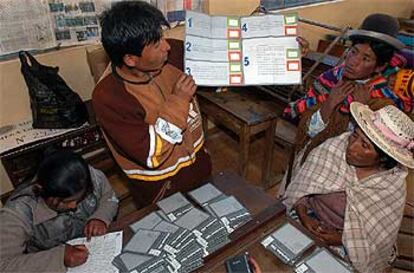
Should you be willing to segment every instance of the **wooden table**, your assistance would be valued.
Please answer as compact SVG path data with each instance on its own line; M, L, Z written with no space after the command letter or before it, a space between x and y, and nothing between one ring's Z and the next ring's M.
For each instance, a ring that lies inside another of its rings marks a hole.
M273 199L260 188L252 185L248 183L239 176L233 173L224 172L217 175L209 181L227 195L233 195L249 210L254 219L231 234L231 243L230 243L218 251L213 253L206 257L204 266L197 271L200 272L225 272L224 264L225 260L242 252L253 246L257 247L258 242L282 224L285 220L284 216L285 208L282 203ZM132 213L118 220L111 225L110 230L124 230L124 244L131 238L132 232L128 226L153 211L157 209L155 205L151 205L143 209ZM289 267L283 264L273 256L272 260L274 272L289 272Z
M250 142L251 137L261 132L265 132L264 156L262 162L262 181L264 189L272 186L271 171L276 123L277 119L280 115L283 108L278 104L270 99L266 94L261 92L253 87L246 87L244 88L230 88L229 91L217 93L205 90L201 90L197 92L197 96L203 117L203 126L207 134L207 119L211 120L213 123L222 125L238 135L240 144L239 161L239 171L242 176L246 178L249 158Z
M251 185L239 176L233 173L224 172L219 174L207 181L212 183L223 192L228 195L233 195L250 211L253 219L230 235L231 242L217 251L204 258L204 265L194 272L201 273L209 272L220 273L225 273L226 271L224 264L227 259L241 254L247 251L253 256L260 266L263 272L281 273L292 272L294 268L284 264L269 251L264 248L260 242L267 236L273 232L283 224L289 222L315 241L315 245L305 252L305 255L309 255L317 246L324 247L328 249L326 244L314 236L298 223L285 216L285 207L281 202L272 198L264 192L262 188ZM133 234L129 227L129 225L158 209L155 205L151 205L145 208L119 219L110 226L110 231L123 230L123 240L124 246L129 240ZM330 252L336 256L336 253Z

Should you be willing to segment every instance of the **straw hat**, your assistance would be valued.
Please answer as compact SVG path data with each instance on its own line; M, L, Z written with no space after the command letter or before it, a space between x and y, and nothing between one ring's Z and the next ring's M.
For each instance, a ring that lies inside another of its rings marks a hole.
M390 105L384 107L374 112L366 105L356 102L352 102L350 107L351 113L359 126L372 142L391 157L406 167L414 169L414 160L413 156L414 142L414 122L404 113L394 106Z
M383 42L397 49L401 49L404 48L404 44L396 38L398 34L399 28L399 23L397 19L389 15L385 14L371 14L365 18L359 30L349 30L346 35L351 39L360 37L378 41Z

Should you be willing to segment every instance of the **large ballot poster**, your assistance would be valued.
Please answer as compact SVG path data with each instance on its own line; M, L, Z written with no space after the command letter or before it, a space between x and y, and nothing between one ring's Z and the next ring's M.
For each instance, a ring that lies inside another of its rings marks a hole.
M278 85L301 84L301 69L299 44L296 40L298 29L298 21L297 14L281 15L270 15L241 17L211 16L201 13L186 11L185 63L185 72L193 77L198 85L209 86L254 85Z

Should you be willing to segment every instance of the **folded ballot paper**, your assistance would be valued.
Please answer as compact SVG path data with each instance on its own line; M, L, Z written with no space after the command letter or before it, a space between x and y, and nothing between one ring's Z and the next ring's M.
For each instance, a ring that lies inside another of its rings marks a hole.
M177 266L186 272L184 269L197 268L203 264L203 248L196 240L196 236L190 231L165 220L162 215L161 211L150 213L150 214L138 221L134 223L129 227L136 233L141 229L152 229L150 230L166 233L167 235L163 243L162 249L164 253L168 258L168 262Z
M166 272L171 273L185 273L193 271L203 265L203 257L217 250L230 242L228 229L233 230L246 221L250 215L246 209L233 197L225 195L211 184L207 184L189 193L192 199L203 208L206 212L197 208L179 192L156 203L160 210L151 213L136 222L131 224L130 227L134 234L130 240L124 247L121 254L115 257L112 262L121 272L144 273Z
M124 252L117 256L111 263L118 268L120 273L134 272L135 273L147 273L164 272L168 272L167 269L168 264L163 258L146 255L135 253L128 252Z
M174 221L179 217L184 214L192 208L193 208L193 206L184 196L184 195L179 192L168 197L161 200L161 201L157 202L157 206L161 209L168 218L170 221Z
M189 192L188 195L198 204L202 207L205 207L212 203L219 201L227 197L227 196L210 183L208 183L194 190Z
M229 233L233 232L236 229L240 227L248 222L252 219L251 215L247 209L233 196L229 196L221 200L211 203L204 208L208 211L213 215L217 217L224 225Z
M353 272L352 267L345 262L334 257L327 249L323 248L318 248L308 257L307 257L302 261L296 265L295 272L298 273L333 273L331 272L340 273L349 273Z
M251 220L251 216L249 212L235 197L226 195L219 190L212 184L208 183L190 192L189 191L189 196L198 204L211 215L220 219L220 221L224 224L226 228L228 233L230 233L244 224Z
M193 208L189 211L183 215L173 223L177 225L191 231L197 238L197 242L203 247L204 255L205 256L217 250L229 242L230 242L225 226L216 218L196 208Z
M298 229L289 223L286 223L264 239L261 243L265 248L269 250L283 262L286 264L292 265L296 263L300 258L302 254L314 244L314 241L307 236Z
M202 266L204 252L203 248L199 243L196 236L191 231L177 225L165 218L165 214L161 211L155 211L129 226L135 234L124 248L123 253L141 254L140 259L137 259L134 265L134 261L126 260L130 257L130 255L122 256L114 260L114 263L121 271L128 268L129 272L153 272L148 270L148 268L157 272L185 273L190 272Z

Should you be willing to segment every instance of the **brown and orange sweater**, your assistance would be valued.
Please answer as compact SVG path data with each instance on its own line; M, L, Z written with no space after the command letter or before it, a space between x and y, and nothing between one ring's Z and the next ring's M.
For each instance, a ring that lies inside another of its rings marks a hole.
M173 180L174 176L182 169L190 175L195 174L203 170L192 169L192 165L196 160L209 160L208 155L203 151L204 139L200 112L198 104L195 98L190 102L174 94L173 89L182 72L171 65L167 64L157 76L147 83L143 84L138 84L123 80L110 70L103 76L93 92L92 101L98 122L104 132L107 142L116 161L130 178L142 181L152 181ZM128 75L128 80L131 80L131 75Z

